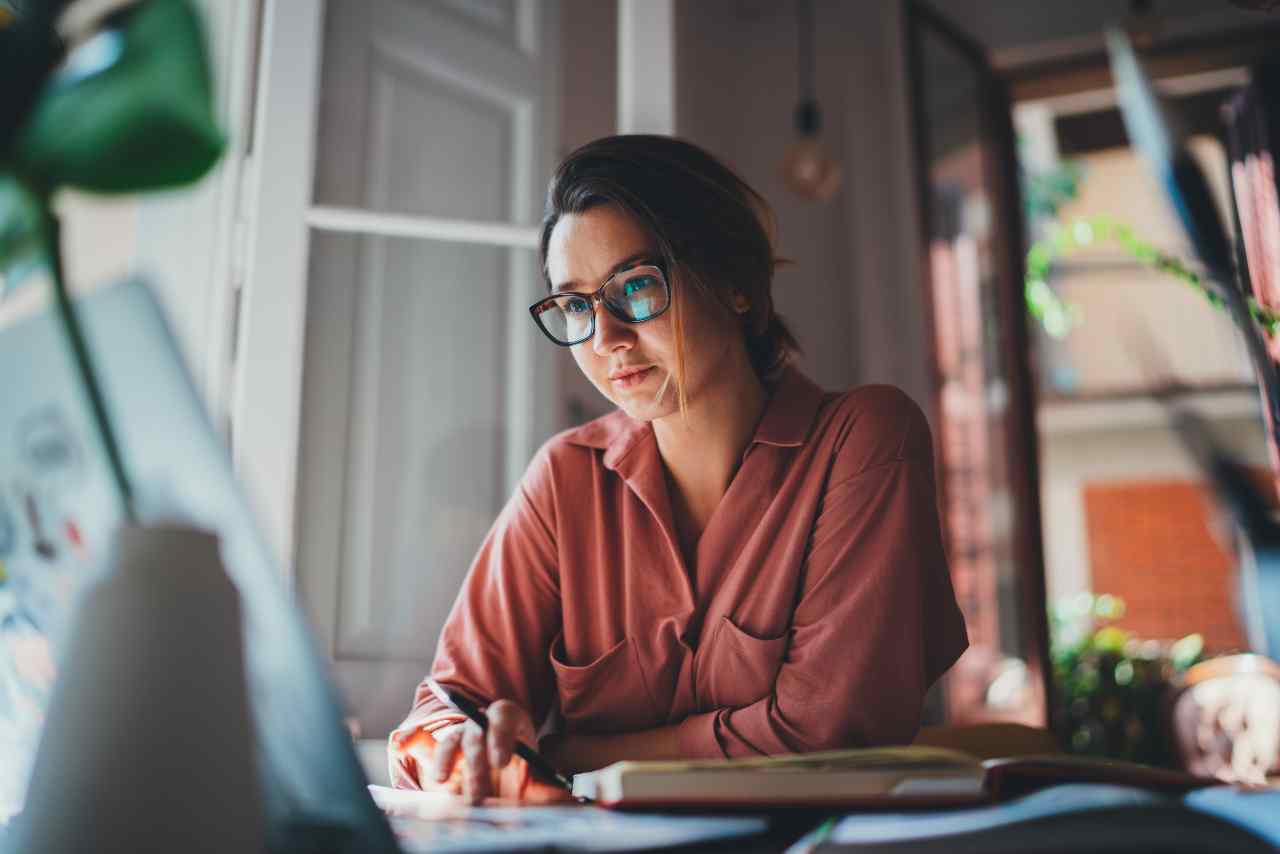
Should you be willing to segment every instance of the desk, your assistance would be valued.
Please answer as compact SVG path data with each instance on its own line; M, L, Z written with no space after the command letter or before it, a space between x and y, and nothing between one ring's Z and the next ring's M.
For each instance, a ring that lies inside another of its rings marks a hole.
M828 819L840 817L848 813L826 810L802 810L792 809L768 814L769 828L765 833L750 838L723 840L715 843L685 846L663 850L668 854L684 854L690 852L736 852L740 854L782 854L806 834L815 829Z
M1222 852L1280 852L1280 790L1243 791L1217 785L1180 796L1130 786L1068 782L995 804L933 808L894 808L861 811L789 808L710 812L693 808L656 811L616 811L571 805L541 807L499 803L470 809L448 794L372 788L374 798L398 826L407 851L457 850L482 844L497 850L515 846L585 850L603 842L600 850L608 850L609 840L647 841L653 851L782 852L830 818L837 818L829 841L848 851L1024 852L1074 850ZM669 844L701 835L705 842Z
M1200 790L1181 799L1127 787L1098 784L1064 784L997 805L852 813L827 810L778 810L767 814L768 829L753 836L650 850L670 852L743 852L747 854L779 854L830 818L840 819L830 835L833 850L889 852L893 851L1002 854L1091 850L1148 854L1159 851L1243 854L1280 851L1280 791L1242 792L1223 787ZM706 815L690 810L689 816Z
M1000 804L939 810L871 812L850 815L835 825L828 838L833 850L869 852L945 852L949 854L1030 854L1078 850L1128 852L1174 851L1190 854L1268 852L1280 851L1280 790L1244 791L1221 786L1198 790L1180 798L1130 787L1104 784L1061 784Z
M445 819L423 820L394 816L390 820L407 854L422 851L445 852L466 850L478 846L486 850L505 850L510 837L510 850L547 850L547 846L563 845L566 851L586 850L593 843L607 842L610 836L634 841L648 834L643 826L630 831L625 827L609 827L613 821L644 823L651 820L667 823L673 816L696 824L723 819L731 821L760 822L764 830L752 830L749 834L683 844L627 849L632 852L744 852L748 854L779 854L834 814L829 811L787 810L765 815L755 812L734 814L728 813L672 812L656 813L607 811L589 807L562 806L558 807L513 807L527 814L541 810L547 817L530 823L530 829L505 828L500 836L494 836L493 823L479 817L474 834ZM600 817L606 827L597 833L584 833L580 826L572 826L560 837L555 826L563 812L579 811ZM548 824L552 828L550 836L546 830Z

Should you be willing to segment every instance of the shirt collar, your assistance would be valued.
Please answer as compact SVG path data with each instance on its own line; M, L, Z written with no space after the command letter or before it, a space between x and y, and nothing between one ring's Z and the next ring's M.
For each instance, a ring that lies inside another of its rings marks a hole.
M628 454L647 437L652 435L651 425L647 422L634 419L621 410L617 410L607 415L596 419L571 432L567 437L569 442L583 446L605 450L603 461L606 468L615 469L619 461Z
M801 446L806 440L824 396L824 391L793 366L788 365L774 383L752 442L784 447ZM603 461L606 468L613 469L644 440L652 436L650 423L636 420L618 410L571 431L566 438L570 443L605 450Z
M824 391L792 365L787 365L773 385L771 394L752 441L771 445L792 447L802 445L806 440L824 396Z

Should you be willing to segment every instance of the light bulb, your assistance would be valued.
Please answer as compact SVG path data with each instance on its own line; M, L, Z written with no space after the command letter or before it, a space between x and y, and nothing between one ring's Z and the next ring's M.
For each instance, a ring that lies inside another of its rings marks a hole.
M830 198L840 186L844 171L839 162L829 155L817 136L803 134L789 146L782 165L782 176L788 188L802 197L823 200Z

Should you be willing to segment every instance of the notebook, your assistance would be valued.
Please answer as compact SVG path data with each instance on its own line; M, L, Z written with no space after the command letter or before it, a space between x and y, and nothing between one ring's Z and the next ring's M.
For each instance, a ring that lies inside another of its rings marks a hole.
M1006 799L1060 783L1117 783L1175 795L1218 782L1214 780L1132 763L1059 755L1028 756L981 761L959 751L939 747L912 746L850 750L732 760L660 761L624 761L574 777L574 793L604 806L631 808L675 806L725 807L730 806L876 807L961 805Z

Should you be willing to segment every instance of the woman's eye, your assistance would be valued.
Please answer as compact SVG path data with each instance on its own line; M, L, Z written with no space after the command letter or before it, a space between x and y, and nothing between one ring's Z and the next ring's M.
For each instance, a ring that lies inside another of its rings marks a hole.
M590 304L583 300L576 300L568 303L563 306L563 310L568 314L579 314L589 312Z

